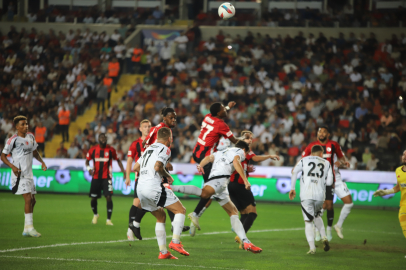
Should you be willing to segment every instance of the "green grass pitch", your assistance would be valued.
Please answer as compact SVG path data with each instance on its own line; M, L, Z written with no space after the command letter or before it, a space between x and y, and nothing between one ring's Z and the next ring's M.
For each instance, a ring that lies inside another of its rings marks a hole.
M185 257L173 252L180 260L158 260L158 247L154 235L154 217L147 213L143 220L141 232L145 240L132 242L126 240L128 212L133 199L128 197L113 197L114 207L112 219L114 226L105 226L106 204L104 198L100 199L98 207L100 216L99 223L95 225L90 224L93 215L90 207L90 199L84 195L62 195L38 194L34 215L34 226L42 234L42 238L25 238L21 235L24 223L23 207L24 203L22 197L0 192L0 269L324 269L406 269L406 240L402 234L398 219L398 211L388 210L353 209L344 225L344 239L339 239L334 231L330 251L325 253L319 243L316 255L307 255L308 247L304 232L304 223L299 204L280 204L258 203L258 217L248 236L253 243L264 249L260 255L240 250L234 240L235 234L231 232L229 218L215 201L200 220L202 229L193 239L187 232L183 234L182 243L191 256ZM183 200L188 213L196 207L197 200ZM337 221L341 209L336 206L334 215ZM167 221L167 236L171 235L169 222Z

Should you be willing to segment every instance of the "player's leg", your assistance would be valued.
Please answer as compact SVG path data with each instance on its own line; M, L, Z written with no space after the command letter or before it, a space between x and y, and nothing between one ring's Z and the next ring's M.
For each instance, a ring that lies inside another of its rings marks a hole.
M91 208L94 214L93 218L92 219L92 224L97 224L97 223L99 216L97 207L98 205L97 199L101 198L102 185L101 181L96 180L92 179L91 184L89 195L89 196L91 199Z
M320 231L321 237L323 244L324 251L328 251L330 249L328 237L326 236L326 232L325 230L323 221L320 215L321 215L321 210L323 206L323 201L318 201L312 200L314 215L314 224L319 231Z
M192 215L198 217L199 214L203 209L209 202L211 195L208 197L204 197L202 196L199 202L193 212ZM207 163L203 168L204 172L203 177L204 183L206 183L210 180L208 179L212 168L212 163ZM200 227L197 228L200 230Z
M208 208L211 204L212 203L212 199L209 199L209 200L205 206L200 212L199 214L198 212L198 217L199 219ZM189 232L190 236L194 237L196 232L196 228L194 224L193 223L192 221L189 228Z
M401 228L406 239L406 206L401 206L399 212L399 219Z
M258 247L251 243L247 237L243 226L240 220L239 221L238 211L236 207L232 202L229 197L227 193L226 196L220 196L222 195L218 196L219 200L218 202L230 217L230 219L231 225L234 231L241 240L243 244L243 249L248 250L254 253L258 253L262 252L262 249Z
M134 239L133 235L134 235L138 238L136 239L142 240L142 237L140 231L140 224L142 219L146 212L141 208L140 199L138 198L137 191L137 187L138 181L136 181L135 180L133 205L132 205L130 210L129 227L127 233L128 238L130 239Z
M307 253L308 254L315 254L316 252L316 248L314 240L314 231L312 223L314 219L314 205L313 200L303 200L301 203L302 212L305 223L305 233L310 249Z
M198 188L196 187L198 190L194 193L192 195L200 196L201 198L206 199L206 204L208 203L212 195L214 195L216 192L212 181L208 181L210 182L205 183L203 189ZM199 230L200 230L199 220L199 216L198 215L202 209L198 212L193 212L189 214L188 213L188 217L191 221L194 226Z
M166 246L166 234L165 225L166 217L165 213L162 208L159 209L150 213L156 217L157 220L155 230L155 231L160 252L158 259L162 259L178 259L177 258L171 255Z
M24 209L25 215L24 230L22 234L24 236L36 237L40 237L42 235L36 231L33 225L33 200L35 200L35 197L30 193L26 193L21 195L23 196L25 203Z
M112 180L108 179L109 180L103 180L103 192L106 199L107 207L107 216L106 225L108 225L112 226L114 224L111 222L111 218L113 210L113 203L112 199L113 191Z
M247 206L245 209L240 212L241 213L241 217L244 215L246 215L246 217L243 223L243 224L246 234L248 231L252 226L257 216L256 206L252 205Z
M325 201L323 205L323 208L327 210L327 238L330 242L332 239L332 228L334 220L334 209L333 205L334 193L334 188L332 187L326 187L326 197Z
M334 228L336 231L338 236L342 239L343 239L342 228L342 226L345 220L351 211L353 204L351 193L349 191L345 183L342 183L334 189L338 197L342 200L344 204L341 210L340 216L338 221Z

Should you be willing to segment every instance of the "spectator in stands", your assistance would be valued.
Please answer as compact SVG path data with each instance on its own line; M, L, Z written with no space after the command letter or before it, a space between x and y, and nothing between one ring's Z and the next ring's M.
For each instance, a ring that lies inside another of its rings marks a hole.
M172 56L172 49L169 47L167 42L165 40L164 45L160 50L159 54L160 56L161 61L163 66L166 67L168 63Z
M66 22L66 17L62 14L61 13L57 15L55 19L55 22Z
M356 157L354 156L352 151L348 151L347 154L347 158L350 164L350 167L348 169L352 170L356 170L358 166L358 161Z
M27 15L28 22L36 22L37 20L37 15L35 13L29 12Z
M70 110L66 108L65 104L63 102L62 105L58 114L59 122L59 127L60 131L62 134L63 142L69 142L69 125L71 116L70 114Z
M56 151L56 155L55 158L68 158L68 154L67 150L64 146L64 143L62 142L61 141L60 146Z
M293 133L291 138L292 144L293 146L297 146L297 147L301 145L304 140L304 136L302 132L300 132L299 128L296 128L295 131L295 133Z
M42 152L40 153L44 158L45 156L45 143L47 135L47 129L40 120L36 124L35 130L34 135L35 133L35 139L38 145L37 149Z
M362 156L362 162L365 166L367 164L372 157L372 153L371 155L370 150L368 147L366 147Z
M160 10L159 6L157 6L154 10L152 14L152 17L157 20L158 20L162 19L163 15L163 14Z
M380 121L381 121L381 125L384 127L386 127L392 123L393 119L392 115L390 115L389 111L385 111L385 113L381 116Z
M107 100L108 96L108 89L106 85L105 85L103 81L99 81L101 82L96 86L95 92L98 94L96 95L97 101L97 111L100 112L100 105L101 103L102 111L103 113L105 110L105 101Z
M83 23L88 24L93 24L94 22L94 21L93 17L89 14L88 13L84 19L83 18Z
M107 19L103 13L101 14L99 14L101 15L97 18L95 23L101 24L105 24L107 21Z
M181 35L175 38L174 41L177 45L176 50L176 54L178 57L180 53L186 53L187 51L187 45L189 41L188 37L187 37L185 32L182 32Z
M113 14L112 16L107 19L106 23L109 24L119 24L120 22L119 18L117 18L116 14Z
M367 162L366 169L372 171L376 170L378 166L379 161L380 160L376 158L374 154L372 154L371 157L371 159Z
M67 149L67 154L70 159L75 159L79 157L80 153L80 151L76 144L73 142L72 142L68 150Z

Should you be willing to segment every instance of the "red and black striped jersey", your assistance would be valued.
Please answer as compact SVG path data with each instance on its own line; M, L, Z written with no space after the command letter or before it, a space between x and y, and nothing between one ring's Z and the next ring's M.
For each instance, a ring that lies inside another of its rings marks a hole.
M245 155L245 159L241 164L248 178L248 171L247 173L249 163L252 158L257 155L252 151L249 152L249 153ZM239 173L235 170L231 176L230 178L230 182L237 182L240 184L244 184L244 182L242 178L240 177Z
M169 125L168 127L164 122L161 122L161 123L151 129L149 134L148 135L145 139L145 150L149 146L157 142L158 134L159 129L166 127L170 129Z
M112 178L112 160L118 160L116 150L112 147L108 145L104 148L101 148L100 145L96 145L89 150L86 156L87 161L93 160L94 164L94 168L93 179L101 180L110 179Z
M140 138L134 141L133 142L130 147L128 152L127 157L132 157L135 163L136 162L137 162L139 158L140 158L143 153L145 149L142 144L143 139L142 141L141 136Z
M344 154L340 146L337 142L330 140L329 140L324 144L323 144L318 141L313 142L308 145L304 151L303 150L302 157L310 156L309 155L311 154L311 150L314 145L321 145L324 151L323 156L323 158L329 161L331 165L332 168L334 168L334 155L337 155L338 158L343 158Z

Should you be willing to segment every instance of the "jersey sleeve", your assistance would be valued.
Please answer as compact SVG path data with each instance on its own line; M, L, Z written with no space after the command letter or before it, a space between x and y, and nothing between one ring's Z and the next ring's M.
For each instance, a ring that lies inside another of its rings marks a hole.
M35 139L35 136L33 134L29 134L32 136L33 142L33 151L35 151L37 149L38 145Z
M340 158L344 157L344 154L342 150L340 145L336 142L333 144L335 145L336 153L337 157Z
M294 168L292 173L291 180L291 190L295 190L296 182L297 178L297 174L303 170L303 160L302 160L298 162Z
M127 154L127 157L132 157L133 159L135 158L136 150L136 142L133 142L130 147Z
M116 150L112 147L111 146L112 158L114 160L118 160L118 158Z
M225 139L229 139L229 138L233 137L233 133L231 131L229 127L226 123L222 122L219 128L219 133L223 136L224 136Z
M6 143L3 149L2 153L4 153L6 155L10 154L12 150L14 142L16 138L9 138Z
M326 161L328 162L325 163L327 168L326 179L326 186L330 186L333 185L333 173L332 168L330 162Z
M156 130L156 127L153 127L150 132L145 139L145 146L151 145L150 144L150 142L154 135Z
M92 147L88 152L86 156L86 159L90 161L91 159L92 161L92 155L94 150Z
M311 153L311 146L313 145L309 144L305 149L302 154L302 157L305 157L310 155Z
M245 154L243 150L242 149L238 149L236 152L237 156L241 157L240 158L240 162L243 162L245 159Z
M161 161L164 164L166 164L170 158L171 156L171 152L170 148L166 147L164 147L158 154L158 156L157 161Z

